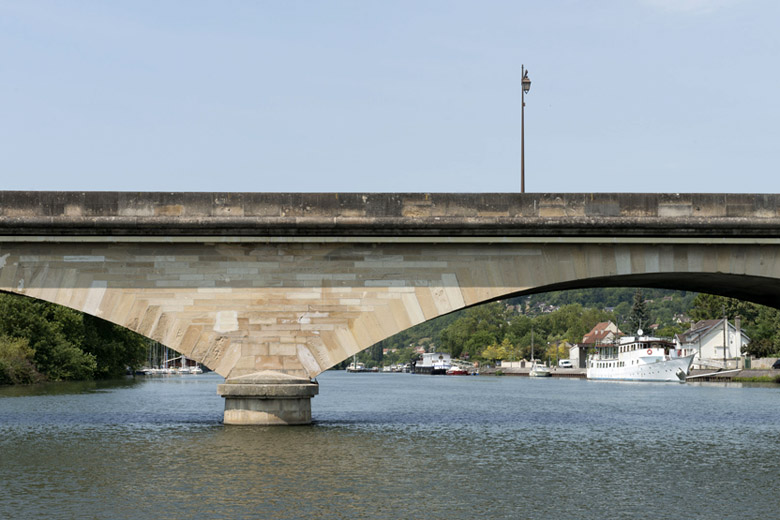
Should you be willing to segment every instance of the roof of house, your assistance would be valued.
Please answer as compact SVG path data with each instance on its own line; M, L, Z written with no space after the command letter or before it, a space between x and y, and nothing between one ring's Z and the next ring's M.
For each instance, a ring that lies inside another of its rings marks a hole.
M719 319L707 320L701 320L692 325L691 329L683 333L676 335L680 343L695 343L710 333L713 329L722 329L723 325L723 318ZM744 330L740 330L743 336L749 339ZM728 324L731 329L735 329L735 326L731 323Z
M600 342L615 334L613 331L608 329L611 324L614 328L614 324L610 321L605 322L601 322L594 326L583 338L582 343L595 343ZM618 335L620 332L618 329Z

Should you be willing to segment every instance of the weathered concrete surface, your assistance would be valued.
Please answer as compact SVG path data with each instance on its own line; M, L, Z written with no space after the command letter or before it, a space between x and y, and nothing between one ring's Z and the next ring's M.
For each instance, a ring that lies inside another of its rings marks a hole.
M377 342L414 325L458 309L507 296L561 289L603 286L664 287L717 293L780 307L780 219L778 195L605 194L213 194L0 192L0 289L61 304L114 322L162 342L230 379L270 370L306 380ZM240 386L226 390L236 421L271 421L270 417L305 415L306 404L272 398L277 390L263 390L262 397Z
M223 384L218 386L218 393L226 399L225 406L224 423L238 425L265 425L263 426L309 424L311 420L311 406L310 401L318 392L318 385L305 378L300 378L279 372L264 371L229 379Z
M649 236L775 236L780 225L780 194L618 194L614 193L546 194L346 193L143 193L121 192L32 192L0 191L0 233L8 235L158 235L181 236L223 235L244 236L324 236L337 232L342 236L397 236L403 232L420 236L596 236L600 235Z

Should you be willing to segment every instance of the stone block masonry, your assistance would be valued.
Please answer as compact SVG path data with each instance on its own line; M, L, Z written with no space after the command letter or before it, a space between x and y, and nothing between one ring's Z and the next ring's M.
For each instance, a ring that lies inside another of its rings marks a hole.
M161 342L225 376L226 422L275 424L306 422L309 399L317 392L306 383L326 369L381 340L414 325L461 308L517 294L579 287L618 286L664 287L714 292L780 307L780 197L773 195L583 194L253 194L0 192L0 289L60 304L115 322ZM271 382L270 373L295 379L296 383Z

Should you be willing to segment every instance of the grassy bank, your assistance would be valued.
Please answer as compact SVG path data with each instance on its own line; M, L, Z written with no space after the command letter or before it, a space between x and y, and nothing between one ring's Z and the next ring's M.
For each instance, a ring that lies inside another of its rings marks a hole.
M780 384L780 374L772 376L767 375L765 376L743 377L734 377L732 381L739 382L750 382L773 383Z

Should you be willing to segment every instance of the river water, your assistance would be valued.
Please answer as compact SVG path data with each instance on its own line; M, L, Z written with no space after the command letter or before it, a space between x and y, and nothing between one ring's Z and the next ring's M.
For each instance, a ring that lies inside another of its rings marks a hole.
M312 400L313 426L264 428L221 425L223 402L216 394L217 375L137 378L114 382L0 389L0 518L129 518L398 519L675 518L777 518L780 513L780 387L743 385L622 383L512 377L456 377L328 372L319 377L320 395Z

